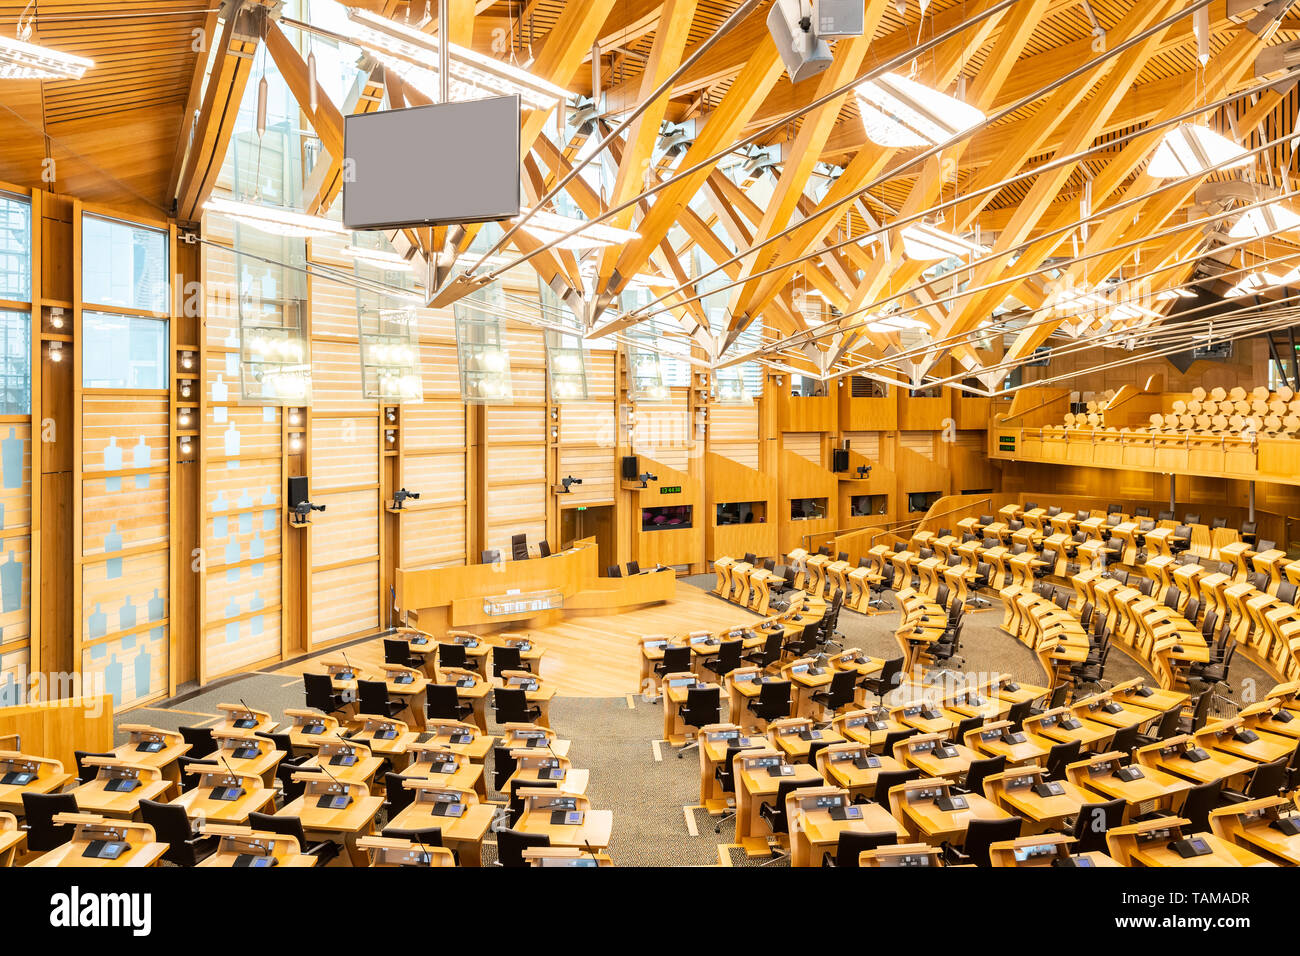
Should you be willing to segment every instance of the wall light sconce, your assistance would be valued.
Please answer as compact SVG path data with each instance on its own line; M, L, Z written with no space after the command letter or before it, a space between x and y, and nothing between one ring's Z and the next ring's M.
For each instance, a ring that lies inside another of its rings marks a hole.
M50 319L50 324L53 329L62 329L64 326L64 310L60 307L51 308Z
M194 360L193 353L189 352L182 352L180 360L182 369L189 370L194 367Z
M552 427L550 431L552 439L558 439L558 427Z
M395 409L389 408L386 413L386 418L389 423L396 423L397 419L397 415Z
M49 343L49 354L51 362L61 362L63 358L62 342L54 341Z
M183 380L180 385L180 394L182 398L190 398L192 394L192 386L190 380Z
M300 425L302 420L300 410L296 408L291 408L289 411L289 424L295 426Z
M396 435L395 431L391 430L386 430L385 434L386 440L389 444L393 444L396 440Z
M193 446L190 436L182 436L179 441L179 450L182 455L189 455L192 451Z
M187 409L183 409L178 414L178 426L181 428L189 428L192 422L191 415Z
M289 448L291 452L298 452L302 450L303 444L303 438L301 433L295 433L290 435L289 442Z
M777 375L775 378L775 383L778 388L783 386L783 376Z

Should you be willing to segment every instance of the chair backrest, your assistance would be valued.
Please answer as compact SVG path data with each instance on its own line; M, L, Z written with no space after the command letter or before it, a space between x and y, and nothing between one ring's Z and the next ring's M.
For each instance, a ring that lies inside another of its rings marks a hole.
M1121 797L1110 801L1095 803L1086 803L1081 805L1072 834L1077 842L1072 848L1073 852L1080 853L1096 851L1107 851L1106 836L1109 829L1122 825L1127 802Z
M837 671L832 677L831 683L828 692L829 701L833 709L847 704L853 702L855 696L857 681L857 675L855 671L849 670Z
M1001 773L1006 769L1006 758L1004 754L992 757L975 760L970 763L964 782L965 789L975 794L983 795L983 782L989 776Z
M462 645L453 642L447 643L439 642L438 647L438 661L440 666L464 669L470 669L466 648Z
M519 791L525 788L512 788L509 798L508 808L510 821L516 823L520 820L524 811L524 800ZM558 789L557 782L548 780L530 782L529 788L536 789Z
M369 714L388 714L389 695L386 683L382 681L358 680L357 684L359 705L359 712Z
M622 578L622 571L619 565L615 564L607 566L607 576L611 578Z
M335 709L332 683L329 675L309 672L303 674L306 703L307 707L329 713Z
M1289 581L1284 581L1279 584L1276 596L1281 603L1295 604L1297 595L1297 586Z
M493 772L492 781L493 789L499 792L503 792L504 785L517 768L517 761L511 754L511 747L493 746L492 751L493 760L492 764Z
M387 838L403 840L428 848L442 846L442 831L440 827L434 827L411 829L387 826L382 829L382 835Z
M889 791L893 788L921 777L920 771L916 768L909 768L899 771L881 771L877 776L874 801L887 809L892 809Z
M170 844L163 858L176 866L193 866L197 861L195 850L187 841L194 835L185 808L177 804L171 804L142 799L139 803L141 821L153 828L158 842Z
M460 702L456 686L430 683L426 689L426 712L428 717L439 719L447 719L454 720L458 719Z
M1277 796L1285 785L1287 757L1283 757L1270 763L1260 764L1253 772L1247 792L1247 797L1251 800Z
M684 672L691 669L692 653L691 647L687 645L668 645L663 648L663 655L661 663L664 673L671 673Z
M736 639L722 642L719 647L716 659L710 666L714 673L723 675L740 666L743 649L743 640Z
M835 859L835 867L850 868L858 868L861 853L876 849L883 846L889 846L897 844L897 834L893 831L885 831L872 833L850 830L842 830L839 835Z
M881 752L886 755L891 756L896 745L902 741L916 735L920 732L918 728L909 727L901 729L887 732L883 744Z
M504 867L526 867L528 862L521 855L525 849L550 846L549 838L544 834L529 833L507 828L497 831L497 840L498 862Z
M1027 700L1014 703L1009 710L1007 718L1018 731L1022 725L1024 720L1029 714L1032 704L1032 700Z
M383 642L384 656L385 663L403 666L413 666L411 654L407 642L401 639L385 638Z
M273 833L284 836L291 836L298 840L300 847L305 851L309 846L300 817L281 814L268 814L260 812L250 812L248 816L248 826L253 830Z
M111 757L116 756L111 752L90 752L75 750L74 755L77 768L77 774L79 782L85 784L97 776L99 767L85 764L85 757Z
M1161 521L1170 521L1174 520L1174 512L1171 510L1162 510L1158 512L1157 519Z
M552 553L548 540L541 540L538 545L539 557L549 557Z
M686 704L680 713L685 726L697 728L720 722L720 688L716 687L696 687L688 688Z
M957 742L963 742L967 734L977 729L984 724L985 718L979 715L975 716L963 718L958 724L953 734L953 740Z
M775 572L776 566L775 558L768 558L763 561L763 568L769 572Z
M882 685L888 687L897 686L901 681L901 675L904 662L903 657L886 660L883 664L877 678Z
M1048 778L1052 780L1064 779L1066 766L1078 760L1081 748L1081 742L1077 740L1053 744L1047 756L1045 766Z
M1156 739L1163 740L1173 736L1177 733L1181 714L1181 704L1177 704L1163 713L1156 729L1155 733Z
M527 560L529 556L528 551L527 538L526 534L517 534L512 536L511 543L511 554L513 560Z
M1199 513L1186 513L1183 519L1184 525L1201 524L1201 517Z
M70 840L74 831L73 825L53 824L53 816L62 813L76 813L79 809L73 793L57 793L43 794L23 792L21 796L24 820L28 827L27 840L28 850L35 852L46 852L62 845Z
M216 750L215 742L210 728L202 727L181 726L178 729L185 743L191 747L186 756L197 758L209 755Z
M1222 517L1217 517L1212 519L1211 526L1212 529L1219 529L1227 527L1227 519Z
M757 559L755 554L746 552L743 559L744 563L748 564L752 566L757 563Z
M1121 752L1126 754L1130 753L1136 744L1139 732L1139 725L1135 724L1117 730L1113 737L1108 750Z
M498 549L489 549L481 551L481 564L495 564L501 562L502 558L501 553Z
M1014 840L1020 836L1022 820L1019 816L1013 816L1008 819L972 819L968 825L962 852L969 858L969 862L977 866L990 866L989 852L992 843Z
M404 778L401 774L389 771L384 774L385 798L384 807L387 812L387 819L391 820L414 801L415 791L402 785Z
M787 680L778 680L761 685L757 710L764 719L770 719L774 716L785 716L789 714L791 703L791 682Z
M634 560L626 562L626 570L629 576L640 574L641 570L638 562Z
M492 650L494 675L498 677L502 676L502 672L508 670L522 670L522 655L519 647L508 645L495 645Z
M1149 507L1137 507L1134 511L1134 517L1150 517L1150 511Z
M1214 780L1192 787L1187 793L1178 815L1190 820L1189 832L1203 832L1209 829L1209 812L1218 806L1223 780Z
M526 691L520 688L511 688L499 687L493 692L495 713L498 723L528 723L529 719L526 712L528 707L526 696Z
M1197 699L1193 712L1191 729L1195 731L1200 730L1206 723L1212 701L1211 688L1207 687L1202 691Z

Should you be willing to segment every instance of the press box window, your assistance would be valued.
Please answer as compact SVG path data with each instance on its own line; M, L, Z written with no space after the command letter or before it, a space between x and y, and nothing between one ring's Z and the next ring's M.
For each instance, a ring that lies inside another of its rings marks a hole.
M937 491L931 492L914 492L908 494L908 509L910 513L922 513L928 510L941 496L941 492Z
M808 520L825 518L827 513L827 498L797 498L791 500L791 520Z
M692 527L692 505L683 506L669 506L645 508L642 512L642 531L668 530L688 528Z
M89 311L83 313L82 326L83 352L83 387L155 390L168 389L168 323L166 319L155 319Z

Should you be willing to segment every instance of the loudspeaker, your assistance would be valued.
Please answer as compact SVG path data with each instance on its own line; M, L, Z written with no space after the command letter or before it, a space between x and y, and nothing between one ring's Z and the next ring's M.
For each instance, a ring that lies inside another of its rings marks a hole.
M623 456L621 464L621 474L623 480L634 481L639 479L640 470L639 467L639 460L637 456Z
M309 479L305 476L297 476L288 478L288 507L291 509L300 504L310 500L309 491Z
M799 0L776 0L768 14L767 25L792 83L796 83L817 75L831 66L832 58L829 46L815 34L811 18L800 17Z
M839 473L848 471L849 467L849 453L847 449L840 448L832 449L832 471Z

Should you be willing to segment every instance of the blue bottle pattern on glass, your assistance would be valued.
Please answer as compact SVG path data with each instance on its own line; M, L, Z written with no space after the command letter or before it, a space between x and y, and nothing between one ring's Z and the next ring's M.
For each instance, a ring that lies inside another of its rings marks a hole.
M0 604L5 614L20 610L22 606L22 580L23 572L21 563L17 561L15 552L11 550L8 554L8 559L4 565L0 567Z
M123 537L117 530L117 524L110 524L110 531L105 535L104 546L105 553L121 552L125 543ZM120 556L116 558L108 558L105 563L105 573L107 579L116 579L121 577L123 572L123 560Z
M144 437L140 436L137 444L133 450L133 468L149 468L152 463L152 452ZM138 489L146 489L150 487L150 478L149 474L135 475L134 485Z
M261 499L261 504L268 507L262 514L262 530L266 532L274 531L276 527L276 518L277 512L275 507L276 503L275 494L271 488L267 487L264 494Z
M94 611L88 616L87 623L87 635L89 640L92 640L104 637L107 632L107 617L106 613L102 611L100 603L94 604Z
M261 636L264 631L264 615L259 614L254 617L250 618L250 634L254 637ZM255 591L250 602L250 611L261 611L265 606L265 602L261 597L259 592Z
M22 487L23 479L24 440L16 437L16 428L10 427L8 436L0 445L0 468L3 472L2 480L4 489L18 489Z
M150 693L152 682L152 668L153 656L150 652L148 645L141 644L141 649L134 659L133 665L134 675L134 690L136 699L147 697Z
M110 436L109 442L104 451L104 466L106 471L122 471L124 458L122 449L118 446L116 436ZM122 485L121 478L116 476L105 479L106 492L120 492Z
M137 622L137 608L134 604L129 594L119 610L119 629L124 631L135 627Z
M123 665L118 662L117 654L111 654L109 663L104 670L105 690L112 695L114 708L120 707L122 700Z

